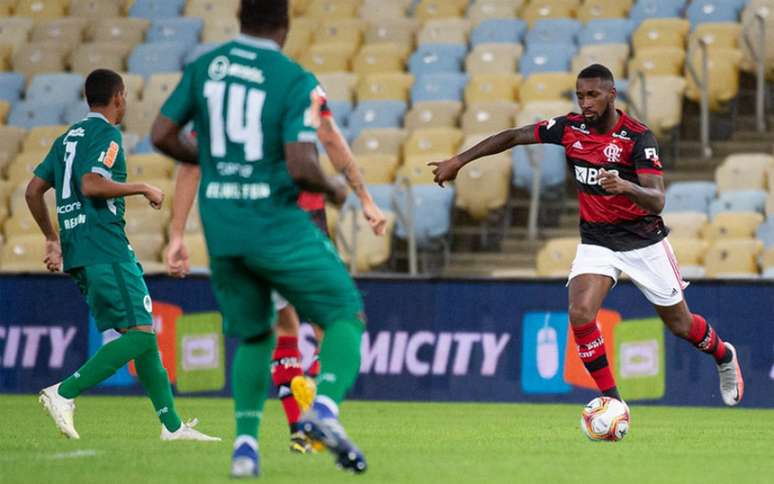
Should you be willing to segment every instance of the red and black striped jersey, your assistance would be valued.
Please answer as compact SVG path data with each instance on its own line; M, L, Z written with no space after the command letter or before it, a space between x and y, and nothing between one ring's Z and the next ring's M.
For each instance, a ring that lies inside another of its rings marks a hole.
M599 183L599 169L617 170L620 177L639 185L639 174L663 174L658 145L654 135L645 125L619 111L619 121L609 133L601 134L592 131L587 125L584 116L573 113L536 123L535 136L539 142L561 145L565 148L568 167L575 178L579 202L581 239L584 244L600 245L615 251L628 251L654 244L667 236L668 231L659 215L650 213L640 207L625 195L613 195L606 192Z
M299 196L298 203L299 207L307 211L323 210L325 206L325 200L323 195L319 193L307 192L301 192ZM327 95L320 85L313 93L315 97L314 102L318 103L319 109L319 115L322 117L331 117L332 113L327 102Z

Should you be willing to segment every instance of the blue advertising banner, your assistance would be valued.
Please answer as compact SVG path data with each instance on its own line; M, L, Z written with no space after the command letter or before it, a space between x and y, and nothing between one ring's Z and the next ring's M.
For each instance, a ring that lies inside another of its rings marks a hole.
M528 402L584 402L596 394L577 359L567 323L566 292L563 281L428 280L364 279L357 281L365 299L368 327L362 342L361 375L352 391L352 398L367 399ZM92 350L105 338L95 332L82 298L69 278L53 276L0 276L0 392L34 392L67 376L82 364ZM657 404L722 406L718 390L717 371L712 359L666 331L655 318L655 311L633 285L622 281L606 299L603 325L610 362L627 399ZM692 311L704 315L723 338L736 344L746 382L743 406L774 407L774 325L772 321L774 285L761 282L694 282L685 293ZM198 343L178 355L180 343L192 329L184 326L176 337L177 319L217 310L207 278L192 278L183 281L151 276L147 282L154 301L154 321L165 366L174 382L176 373L207 363L207 370L219 383L200 395L229 395L229 361L236 342L225 340L225 366L210 357L213 353ZM131 367L95 392L140 393ZM304 327L301 347L307 364L314 349L310 328Z

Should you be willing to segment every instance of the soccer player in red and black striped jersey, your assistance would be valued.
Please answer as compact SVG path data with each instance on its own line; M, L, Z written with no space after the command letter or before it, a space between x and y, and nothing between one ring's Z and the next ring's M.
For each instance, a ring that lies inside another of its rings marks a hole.
M722 340L702 316L690 312L682 293L687 284L683 280L667 237L668 231L659 215L664 205L664 185L658 145L652 132L644 125L615 108L616 91L613 76L605 66L594 64L581 71L576 82L576 92L581 114L569 114L528 126L506 130L488 138L464 152L444 161L430 163L438 184L453 180L463 166L479 158L499 153L518 145L545 143L562 145L565 149L568 167L575 178L579 198L581 243L578 247L569 278L569 317L580 357L602 394L621 399L607 360L605 343L595 319L604 299L622 272L628 274L672 332L713 357L719 370L721 395L726 405L733 406L741 402L744 386L735 348Z

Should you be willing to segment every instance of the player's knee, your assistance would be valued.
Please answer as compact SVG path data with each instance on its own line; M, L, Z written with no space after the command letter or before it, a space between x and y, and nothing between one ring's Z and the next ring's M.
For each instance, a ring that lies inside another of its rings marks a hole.
M592 307L592 305L586 302L573 302L569 308L569 315L571 324L576 325L589 323L596 318L596 308Z
M690 318L670 318L669 320L664 320L665 324L675 336L685 339L689 337L691 326L691 322Z

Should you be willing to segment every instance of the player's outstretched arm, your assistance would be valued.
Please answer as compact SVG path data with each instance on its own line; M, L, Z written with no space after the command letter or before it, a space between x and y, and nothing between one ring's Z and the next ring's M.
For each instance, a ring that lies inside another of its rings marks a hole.
M120 183L107 179L96 173L86 173L81 179L81 190L84 195L91 198L95 198L108 199L136 195L141 195L145 197L153 208L160 209L163 202L164 196L163 192L158 188L145 183Z
M305 191L324 194L328 200L337 205L342 205L346 199L347 191L346 187L334 178L325 176L319 164L315 144L306 142L294 142L285 145L285 153L289 174L300 188Z
M48 270L52 272L60 271L62 265L62 257L61 248L57 232L54 228L51 222L49 214L44 197L45 193L53 187L48 182L34 175L28 184L25 193L25 199L29 209L33 217L43 233L46 241L44 262Z
M453 181L461 168L467 164L480 158L500 153L519 145L526 145L540 142L535 136L535 124L522 127L504 130L483 140L469 149L444 161L427 163L433 167L434 181L441 186L448 181Z
M363 213L371 228L376 235L384 235L386 228L386 217L375 203L367 189L349 146L338 128L333 116L323 116L318 131L318 136L324 147L335 169L344 175L349 186L357 196L361 202Z

